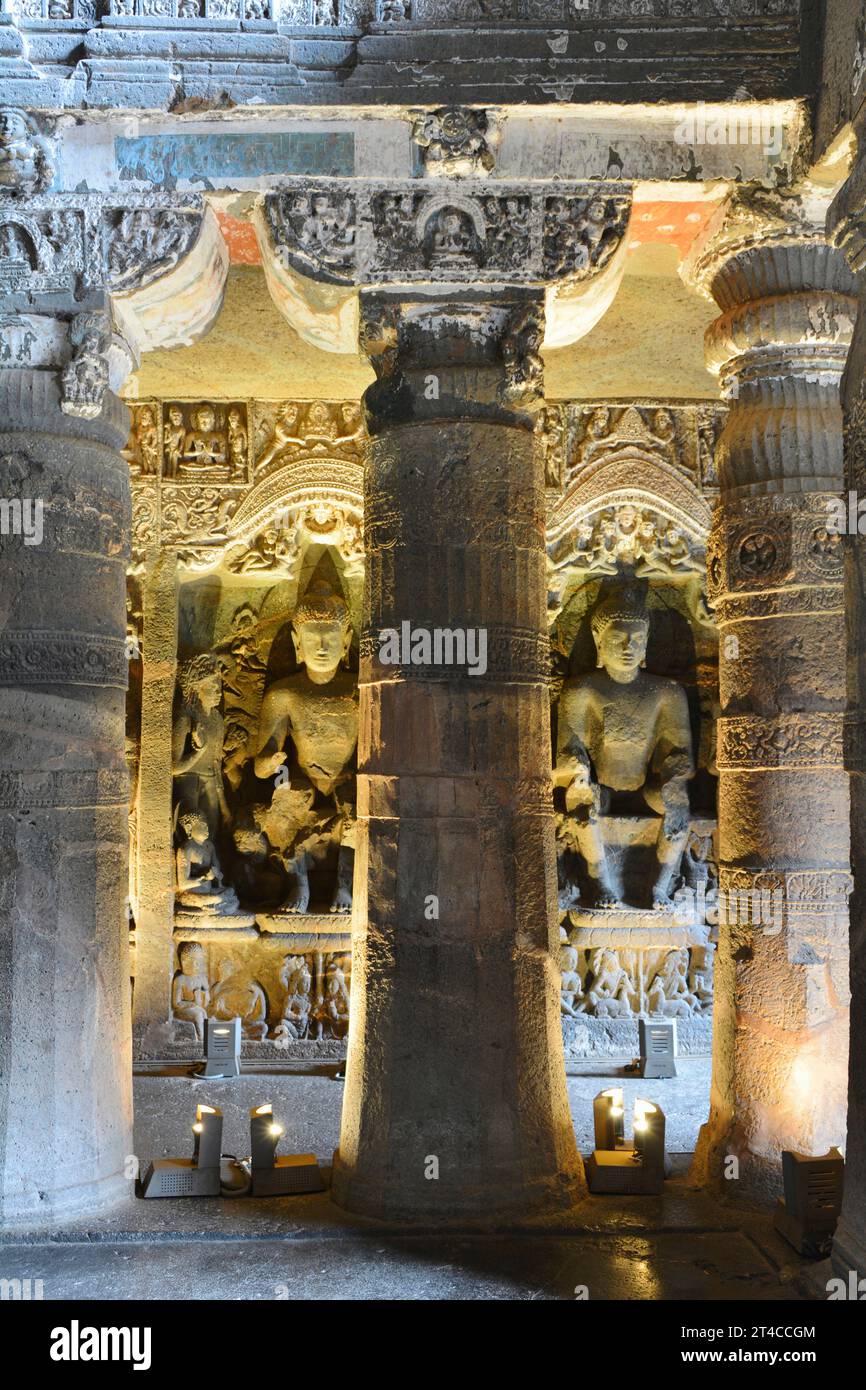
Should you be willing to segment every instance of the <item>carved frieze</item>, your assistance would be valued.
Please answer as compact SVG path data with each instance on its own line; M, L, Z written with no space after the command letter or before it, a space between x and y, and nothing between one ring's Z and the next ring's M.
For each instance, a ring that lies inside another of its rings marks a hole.
M54 684L107 686L126 690L128 678L126 647L123 640L86 633L50 630L15 631L7 629L0 636L0 685Z
M0 772L0 809L14 810L19 813L32 809L55 808L122 807L129 802L129 779L125 769L116 770L106 768L89 770L36 770L25 772Z
M316 279L349 285L370 285L396 281L489 281L507 274L510 284L536 284L559 278L584 279L603 268L623 241L630 208L630 192L624 184L509 185L488 183L467 179L447 191L435 192L412 181L396 181L378 186L298 179L289 187L264 197L264 221L273 252L284 266Z
M90 253L90 239L86 213L57 198L28 198L26 205L0 198L0 289L12 293L23 290L32 293L66 291L74 294L81 283L98 283L98 268L95 257Z
M360 404L355 401L320 401L288 401L277 403L257 402L253 410L254 432L253 446L254 476L259 478L290 460L308 457L331 457L361 460L366 439Z
M208 570L224 562L230 573L251 574L273 571L295 576L306 549L314 543L333 547L348 579L359 578L363 571L361 488L365 434L357 401L144 401L131 403L131 433L125 452L133 479L133 563L140 566L148 548L169 546L189 569Z
M779 768L796 769L814 769L828 767L841 767L843 759L843 715L832 712L804 713L783 714L767 717L752 714L720 718L718 722L718 765L721 770L750 771Z
M262 941L251 944L243 939L178 940L175 972L171 984L171 1013L175 1022L187 1025L197 1041L202 1040L205 1020L241 1017L244 1043L267 1043L284 1051L296 1044L343 1042L348 1031L351 981L351 954L346 950L305 950L300 933L293 949L286 950L286 943Z
M176 196L154 192L132 195L122 202L111 195L36 192L23 195L14 180L28 178L31 165L25 160L20 168L10 166L5 187L0 181L0 290L36 293L67 291L75 300L84 288L109 289L115 292L135 290L175 267L192 246L200 227L205 205L197 194ZM46 175L44 162L36 167L44 179Z
M139 288L173 268L190 249L198 233L201 219L200 210L185 211L146 205L111 209L104 213L102 234L108 287L115 292Z
M110 14L118 16L137 16L153 18L196 20L217 19L259 20L272 18L272 0L110 0ZM86 0L88 4L94 0Z
M836 493L772 494L726 505L718 514L708 561L709 596L715 604L723 604L729 616L735 611L744 616L769 616L771 612L820 611L839 606L844 564L844 541L831 525ZM794 585L803 587L786 596L780 591Z

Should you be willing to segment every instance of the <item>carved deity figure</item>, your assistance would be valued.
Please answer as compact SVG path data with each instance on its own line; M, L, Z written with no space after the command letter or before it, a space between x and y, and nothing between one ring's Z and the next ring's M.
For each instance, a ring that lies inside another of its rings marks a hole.
M292 402L286 402L277 407L274 419L272 435L264 451L255 464L257 470L264 468L278 455L291 448L301 449L305 448L305 440L300 437L298 431L299 407Z
M483 249L481 242L471 218L461 209L453 207L444 207L433 213L426 224L422 246L425 265L465 264L468 258L480 263Z
M341 199L334 203L328 194L318 193L313 195L308 211L303 206L299 209L303 214L298 233L298 243L301 248L311 253L324 264L344 266L351 255L355 236L352 205L348 199ZM330 0L320 0L324 7L329 5ZM316 20L317 23L330 23L330 20Z
M286 998L281 1019L274 1032L274 1037L278 1039L303 1040L307 1038L310 1028L312 976L306 961L303 957L286 956L279 978L286 989Z
M692 948L688 977L688 987L692 994L697 998L702 1009L712 1008L714 993L714 973L715 945L709 944L703 947Z
M181 458L186 434L183 412L179 406L171 406L168 411L168 418L164 428L164 447L167 470L167 475L173 477L177 475Z
M560 990L561 1012L563 1016L575 1018L584 1013L586 1008L585 1002L576 1002L582 1000L584 992L578 969L578 950L566 941L561 942L559 959L561 974L561 986Z
M180 825L186 837L176 851L176 901L180 907L220 915L230 914L238 910L238 899L233 889L225 883L216 849L211 838L207 821L203 813L191 812L180 816Z
M573 814L574 832L600 907L612 907L622 900L622 890L606 851L599 818L616 808L618 794L640 794L647 806L661 816L656 846L657 863L652 904L659 909L671 906L670 890L686 844L690 823L688 781L695 773L686 693L676 682L647 674L644 667L649 628L648 610L629 589L613 593L596 608L591 621L600 670L565 682L560 699L558 744L554 783L566 789L566 809Z
M137 443L141 474L150 476L158 473L159 457L159 436L153 406L142 406L138 412L135 424L135 438Z
M47 142L36 134L30 119L17 109L5 108L0 111L0 192L28 196L40 191L50 182L53 173L49 159Z
M348 1031L349 1015L349 992L344 973L339 963L335 962L328 972L324 993L317 996L312 1012L313 1027L312 1031L316 1040L320 1040L324 1037L343 1038Z
M205 818L210 841L217 842L221 820L228 817L222 766L224 734L224 718L220 708L222 697L222 678L219 664L211 654L202 654L185 663L179 675L180 705L173 728L172 767L174 775L175 800L181 815L197 811Z
M243 1037L253 1041L263 1041L267 1035L267 1000L261 985L253 979L244 977L239 968L238 963L232 956L225 956L219 962L217 969L217 982L213 990L210 1007L210 1017L220 1021L240 1017Z
M198 1042L204 1041L204 1031L210 1000L210 988L201 945L196 942L182 942L178 951L180 968L174 975L171 994L172 1014L175 1019L193 1022Z
M70 325L69 334L72 356L62 373L62 408L65 413L85 418L92 418L100 415L104 397L109 385L109 369L105 354L108 342L108 322L102 313L86 313L77 316Z
M415 117L412 134L413 142L422 151L425 165L436 172L489 172L494 166L495 161L486 139L487 119L483 111L453 107L438 111L418 113Z
M229 459L233 475L243 478L246 467L247 441L247 433L244 427L241 411L237 407L233 407L228 410L227 417L227 428Z
M299 605L293 620L293 643L303 670L273 683L264 695L253 750L255 774L264 780L278 775L282 780L274 794L274 806L290 793L314 792L323 834L340 844L337 886L330 911L349 911L351 906L351 873L354 845L354 778L352 767L358 732L357 691L355 678L342 667L352 639L347 605L323 583L314 582ZM290 910L306 912L309 902L309 888L305 868L295 862L297 884ZM307 816L310 807L303 798L299 808L298 833L309 839Z
M688 949L683 948L668 952L662 965L654 977L648 992L648 1006L650 1014L664 1015L670 1017L687 1017L700 1008L700 1000L689 988L687 976L689 961Z
M593 982L586 999L597 1017L629 1017L634 1012L633 1003L637 993L636 988L628 973L621 965L617 952L601 948L594 956L591 963Z

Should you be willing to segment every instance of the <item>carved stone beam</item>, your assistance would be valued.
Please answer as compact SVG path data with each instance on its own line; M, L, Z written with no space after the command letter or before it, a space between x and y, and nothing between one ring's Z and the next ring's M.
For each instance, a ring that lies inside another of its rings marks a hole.
M357 352L360 290L397 285L438 294L493 293L504 288L537 292L545 297L545 347L561 347L581 337L600 319L614 298L624 270L630 191L626 184L604 182L521 184L466 179L433 187L411 180L376 183L358 180L292 178L261 200L254 214L269 286L278 306L301 335L316 346L339 352Z
M861 306L843 385L843 406L845 414L845 475L846 509L850 516L850 497L854 493L854 528L845 549L848 656L848 694L845 759L850 779L851 813L851 862L854 873L854 891L851 901L851 955L850 1066L844 1204L834 1239L832 1255L834 1270L847 1281L851 1269L861 1278L866 1277L866 1068L861 1064L866 1048L866 709L866 601L866 561L859 512L866 490L866 319ZM866 286L866 110L855 124L857 153L851 174L832 204L828 218L828 235L844 254L857 279L861 300Z
M740 1159L739 1189L768 1196L780 1190L782 1147L817 1154L845 1140L848 981L847 895L850 890L847 782L842 763L842 728L845 694L845 621L842 585L842 541L829 527L842 481L842 425L839 386L856 310L851 272L823 234L828 193L809 186L786 195L742 188L720 210L691 256L685 272L722 311L706 334L707 358L731 407L718 445L720 490L708 550L709 597L716 609L720 638L720 717L718 729L720 886L723 894L710 1118L700 1137L695 1169L702 1180L719 1180L730 1156Z

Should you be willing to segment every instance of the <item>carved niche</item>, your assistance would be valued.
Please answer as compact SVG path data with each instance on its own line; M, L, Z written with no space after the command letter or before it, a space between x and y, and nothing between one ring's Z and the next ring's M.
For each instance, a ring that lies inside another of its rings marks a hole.
M632 1030L638 1017L677 1017L686 1049L707 1050L716 916L714 731L718 705L718 639L707 602L706 548L711 516L700 441L707 430L706 407L643 404L564 407L540 428L556 462L548 467L548 484L559 483L547 520L554 677L554 776L562 946L564 1034L570 1055L633 1048Z

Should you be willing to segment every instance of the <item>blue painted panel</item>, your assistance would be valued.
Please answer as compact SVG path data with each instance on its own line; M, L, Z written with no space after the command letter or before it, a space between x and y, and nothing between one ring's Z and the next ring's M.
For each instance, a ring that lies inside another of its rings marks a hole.
M262 175L299 174L349 176L354 173L354 136L352 132L262 132L249 134L235 133L207 134L203 133L171 134L116 138L115 147L119 178L127 180L143 180L155 185L171 187L179 181L217 186L227 178L254 179Z

